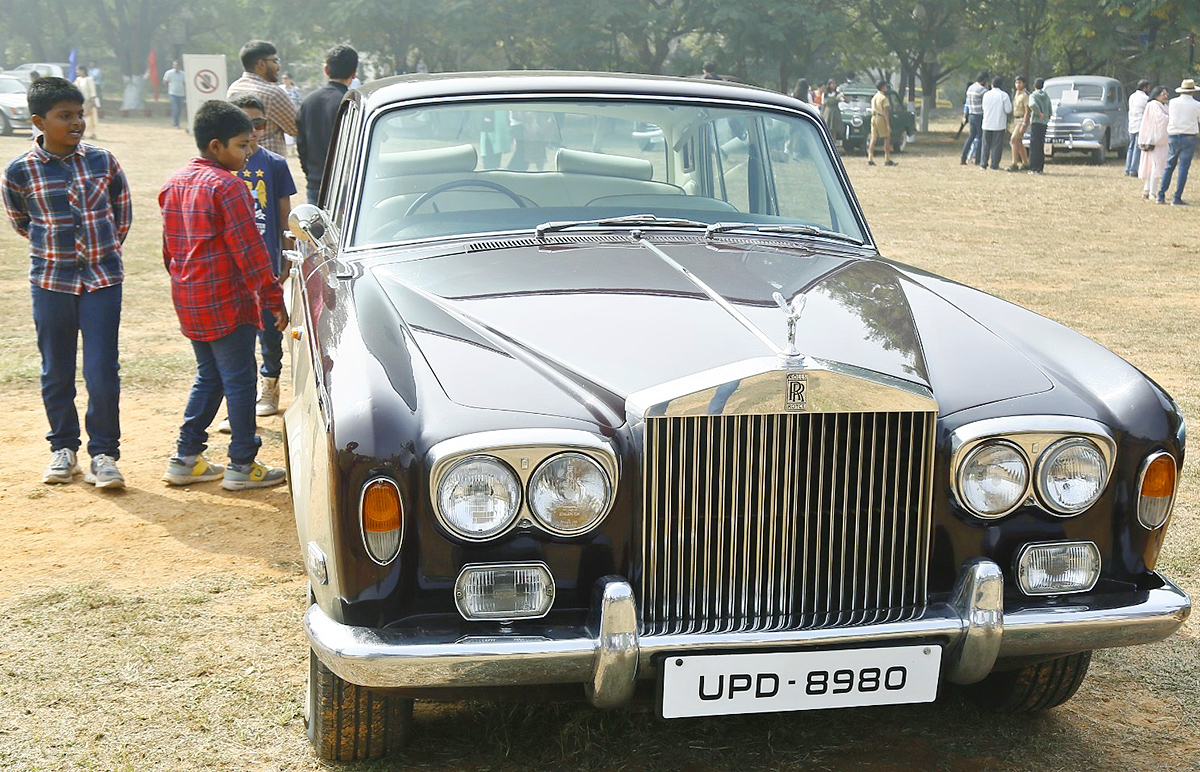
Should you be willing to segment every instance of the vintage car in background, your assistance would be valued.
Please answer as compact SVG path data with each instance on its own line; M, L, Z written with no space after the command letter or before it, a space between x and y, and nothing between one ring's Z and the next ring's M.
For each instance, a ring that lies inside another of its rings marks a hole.
M32 127L26 94L28 84L22 79L5 75L0 75L0 135L7 136L13 134L15 130L28 130Z
M865 152L870 139L871 100L878 91L874 84L846 83L839 87L846 99L839 104L842 114L844 128L843 147L847 153ZM895 89L889 89L892 150L901 153L916 131L916 115L907 109L902 99ZM877 152L882 152L882 148L877 146Z
M65 78L72 67L69 63L31 62L18 65L10 70L6 70L5 74L23 79L27 84L33 80L34 72L40 77L56 77Z
M1123 85L1116 79L1099 76L1064 76L1045 79L1044 88L1053 104L1053 114L1048 124L1045 142L1047 159L1068 152L1087 152L1095 164L1104 164L1110 151L1123 156L1129 144L1127 96ZM1027 131L1023 143L1028 147L1031 137Z
M1184 420L1169 395L1123 359L1060 325L986 294L881 257L824 124L812 108L777 93L716 81L594 74L503 73L400 76L350 91L340 107L318 206L296 206L289 223L301 246L288 257L294 399L285 411L286 451L299 540L312 593L303 624L311 649L305 720L321 759L362 759L396 751L410 734L413 699L526 696L584 698L602 709L648 700L664 718L929 702L951 684L969 685L990 709L1033 712L1068 700L1085 677L1092 649L1158 642L1188 617L1190 599L1154 567L1170 520L1185 439ZM521 127L501 146L480 142L488 126ZM663 136L647 148L634 132L649 125Z

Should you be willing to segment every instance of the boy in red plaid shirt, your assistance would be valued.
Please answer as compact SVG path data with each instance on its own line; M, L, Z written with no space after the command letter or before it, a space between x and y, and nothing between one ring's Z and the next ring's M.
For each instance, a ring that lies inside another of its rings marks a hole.
M177 444L163 479L176 486L221 478L224 489L237 490L278 485L286 480L283 468L267 468L254 460L262 440L255 434L256 364L253 345L265 311L274 315L277 329L285 330L288 320L279 283L273 273L271 259L256 226L252 200L246 186L232 173L242 170L250 154L252 123L243 111L226 102L215 100L204 103L195 114L193 134L201 154L167 181L158 195L163 215L163 257L172 282L172 297L184 336L191 340L197 363L197 376L190 393ZM207 429L225 398L231 427L228 468L209 463L202 455L207 446Z

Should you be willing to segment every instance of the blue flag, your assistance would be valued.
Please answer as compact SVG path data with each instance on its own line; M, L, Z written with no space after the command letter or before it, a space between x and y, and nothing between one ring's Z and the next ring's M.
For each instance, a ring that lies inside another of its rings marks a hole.
M73 47L70 52L68 61L70 66L69 67L67 75L67 79L72 82L76 79L77 61L77 48Z

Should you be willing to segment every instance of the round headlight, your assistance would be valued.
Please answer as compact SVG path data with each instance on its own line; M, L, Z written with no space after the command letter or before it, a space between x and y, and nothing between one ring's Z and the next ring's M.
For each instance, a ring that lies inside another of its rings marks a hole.
M855 115L851 120L851 124L856 127L862 126L863 122L863 117Z
M520 508L521 492L519 481L511 469L500 460L487 456L472 456L457 462L443 475L438 488L438 502L441 515L451 529L468 538L484 538L496 535L506 529L515 519Z
M1029 465L1024 455L1016 446L1003 442L994 442L982 445L971 452L964 461L959 471L959 488L965 505L977 516L985 518L998 518L1008 514L1021 504L1026 496L1030 475Z
M596 461L582 453L566 452L552 457L539 466L530 479L529 488L529 504L534 516L550 531L563 534L576 534L591 528L609 509L611 494L611 486L607 475Z
M1083 131L1087 132L1091 132L1096 128L1097 124L1093 119L1089 118L1085 118L1082 122L1081 126Z
M1050 446L1042 455L1038 464L1037 482L1039 491L1046 506L1056 514L1067 516L1079 513L1091 506L1101 495L1106 485L1107 469L1104 457L1094 443L1082 437L1063 439Z

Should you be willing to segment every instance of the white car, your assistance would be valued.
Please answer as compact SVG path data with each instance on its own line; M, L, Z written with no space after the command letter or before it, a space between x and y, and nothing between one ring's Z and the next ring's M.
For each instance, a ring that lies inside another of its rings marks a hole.
M30 117L26 98L27 82L19 77L2 74L0 78L0 134L7 136L13 134L15 130L27 129L31 128Z

